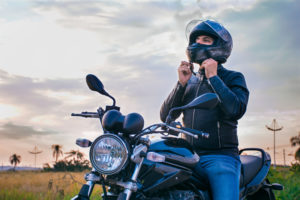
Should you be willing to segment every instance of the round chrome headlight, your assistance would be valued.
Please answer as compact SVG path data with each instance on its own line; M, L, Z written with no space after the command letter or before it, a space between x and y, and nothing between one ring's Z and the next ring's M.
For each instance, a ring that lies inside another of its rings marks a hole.
M126 163L128 159L128 148L126 144L119 136L112 134L104 134L97 138L93 143L90 150L90 159L93 167L99 172L103 174L110 175L118 173L124 166Z

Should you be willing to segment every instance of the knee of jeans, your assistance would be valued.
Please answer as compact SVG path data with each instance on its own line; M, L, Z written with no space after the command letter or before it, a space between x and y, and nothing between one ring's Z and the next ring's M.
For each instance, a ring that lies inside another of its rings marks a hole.
M237 162L219 162L215 163L211 168L211 170L217 175L227 174L231 174L235 175L240 173L240 164Z

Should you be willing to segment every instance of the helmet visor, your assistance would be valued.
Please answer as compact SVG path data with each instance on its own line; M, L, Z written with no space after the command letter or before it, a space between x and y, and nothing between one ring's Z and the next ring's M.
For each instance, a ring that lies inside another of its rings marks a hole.
M216 22L209 20L204 21L202 22L204 23L212 29L215 33L217 35L224 41L227 42L230 40L230 35L229 35L227 30L220 24Z

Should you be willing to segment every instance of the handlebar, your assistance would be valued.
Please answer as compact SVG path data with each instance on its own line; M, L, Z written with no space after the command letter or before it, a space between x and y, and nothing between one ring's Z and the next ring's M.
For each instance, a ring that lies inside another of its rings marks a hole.
M183 126L179 123L178 123L174 122L176 123L171 123L171 125L165 123L155 124L145 129L144 130L141 134L142 135L144 135L152 133L162 133L155 130L158 128L160 128L166 131L170 134L178 136L177 135L180 133L184 133L182 134L188 135L196 139L197 139L200 137L207 139L209 138L209 133L205 133L201 131L193 129L182 127ZM174 133L175 131L175 135Z
M183 127L180 129L182 129L191 133L202 137L208 139L209 137L209 133L207 133L193 129Z
M100 118L99 113L95 112L81 112L80 114L76 113L72 113L71 116L76 116L88 118Z

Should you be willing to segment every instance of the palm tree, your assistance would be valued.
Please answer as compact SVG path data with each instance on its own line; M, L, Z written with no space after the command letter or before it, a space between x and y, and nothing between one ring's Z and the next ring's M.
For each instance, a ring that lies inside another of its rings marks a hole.
M299 161L300 161L300 149L299 147L295 154L295 159Z
M53 157L55 158L55 162L57 162L58 158L60 155L63 156L62 145L55 144L54 143L51 147L53 151Z
M293 146L300 145L300 131L298 135L299 136L295 136L290 139L291 145ZM300 147L299 147L295 154L295 159L298 161L300 161Z
M21 156L16 154L12 154L14 155L10 156L9 160L12 165L14 165L13 171L14 170L15 170L17 163L18 165L21 161Z
M69 152L64 153L69 155L65 157L66 159L72 157L73 157L74 162L75 160L75 158L80 161L84 158L84 154L78 150L76 151L77 150L72 150Z
M290 139L290 141L292 146L300 145L300 131L298 136L295 136Z

